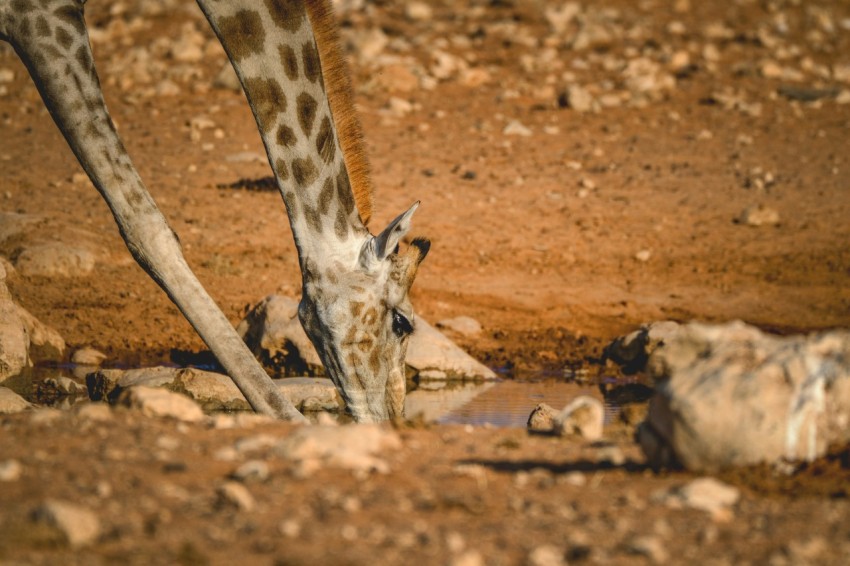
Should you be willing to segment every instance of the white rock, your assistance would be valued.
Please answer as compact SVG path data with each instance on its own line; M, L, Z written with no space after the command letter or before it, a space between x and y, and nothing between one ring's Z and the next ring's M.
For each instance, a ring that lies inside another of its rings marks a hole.
M7 459L0 462L0 482L8 482L17 481L22 475L23 471L23 467L19 461L14 459Z
M580 85L575 84L569 86L564 93L564 104L575 111L583 113L592 111L595 107L595 102L593 97L588 90Z
M37 509L34 514L35 520L57 528L66 538L70 546L74 548L84 547L96 541L100 534L101 529L99 519L93 511L85 507L70 502L57 500L48 500Z
M532 130L527 127L517 120L511 120L505 127L502 133L505 135L516 136L529 137L533 135Z
M218 493L222 502L231 505L241 511L250 512L254 510L256 506L256 501L248 489L243 484L233 481L228 481L218 488Z
M535 547L529 554L527 564L530 566L565 566L567 563L564 558L564 550L554 545L549 544L546 544Z
M433 11L430 5L423 2L414 1L409 3L405 7L405 16L412 21L430 21L433 16Z
M473 337L479 335L482 330L481 324L474 318L466 316L460 316L441 320L436 323L436 327L442 329L447 329L458 334L468 337Z
M731 518L731 507L735 505L740 498L740 492L737 488L710 477L704 477L693 480L686 485L653 495L653 499L672 508L681 508L686 507L700 510L709 513L713 519L724 521Z
M76 277L89 274L95 267L97 260L97 254L87 247L72 245L56 242L25 246L15 261L15 267L23 276L60 277Z
M12 82L14 80L15 76L14 72L10 69L4 68L0 68L0 84Z
M8 414L21 412L31 407L32 405L19 395L6 387L0 386L0 414Z
M558 416L559 412L548 404L540 403L534 409L529 416L527 423L527 428L532 431L543 432L548 432L553 430L555 420Z
M627 544L627 549L632 553L644 556L650 560L653 564L661 564L666 563L669 559L669 554L665 548L663 542L659 537L650 535L633 537Z
M449 379L474 379L492 380L497 378L494 372L470 356L437 330L431 326L423 319L418 317L415 322L415 332L411 335L406 360L407 365L422 373L432 370L442 371Z
M601 439L603 434L604 412L604 407L600 401L590 396L579 396L564 408L555 418L553 424L553 431L560 436L577 435L589 441L595 441Z
M565 3L546 7L544 11L544 16L547 22L550 26L553 32L557 34L563 34L568 28L571 23L581 12L581 5L577 2L567 2Z
M824 454L828 446L848 444L850 438L850 332L836 331L808 336L776 337L763 334L758 329L737 322L719 326L692 324L682 327L674 337L653 353L647 366L656 381L656 395L651 401L646 421L639 426L638 439L650 463L656 467L679 464L689 469L708 472L736 466L814 459Z
M76 350L72 355L70 361L75 364L90 366L100 366L107 356L103 353L95 349L86 347Z
M747 208L738 216L738 222L745 225L754 227L767 226L774 226L780 224L780 214L773 208L761 205L755 205Z
M365 62L371 61L378 57L384 50L389 43L389 39L380 28L375 27L367 30L358 30L349 36L354 44L354 51L360 59Z
M185 422L198 422L204 420L204 413L200 406L192 400L184 395L172 392L165 389L143 386L135 386L124 390L118 398L118 404L140 410L145 416L154 417L166 417Z
M232 478L243 482L260 481L264 481L268 478L270 473L268 464L262 460L249 460L241 465L232 473Z
M373 472L386 473L390 470L387 462L379 457L383 453L401 448L401 441L398 435L392 430L379 425L367 424L341 426L315 426L299 428L289 437L278 443L275 451L280 456L298 463L302 474L308 475L318 469L329 466L364 473Z

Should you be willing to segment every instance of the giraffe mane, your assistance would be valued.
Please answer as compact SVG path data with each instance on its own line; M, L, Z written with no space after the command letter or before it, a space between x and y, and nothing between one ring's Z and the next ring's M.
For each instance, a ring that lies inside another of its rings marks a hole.
M319 52L322 75L331 111L335 124L354 199L361 221L367 226L372 214L373 184L371 178L369 161L366 153L362 128L355 111L353 91L349 70L340 46L336 20L330 0L306 0L307 14L313 30Z

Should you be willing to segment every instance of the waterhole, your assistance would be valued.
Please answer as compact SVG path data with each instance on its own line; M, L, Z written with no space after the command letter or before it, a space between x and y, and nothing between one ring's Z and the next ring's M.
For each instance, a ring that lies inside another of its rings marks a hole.
M530 414L538 404L544 403L559 410L581 394L597 398L605 404L607 421L618 409L617 404L604 397L598 385L564 378L542 375L538 378L512 379L508 378L485 382L449 382L432 381L420 383L410 390L406 398L405 413L408 418L443 424L467 424L476 426L489 425L499 427L525 427ZM3 383L31 402L43 406L65 409L88 399L85 382L85 370L67 365L59 367L38 367ZM56 388L49 385L51 381L64 380L67 388L68 378L76 385L77 391L73 394L56 394Z

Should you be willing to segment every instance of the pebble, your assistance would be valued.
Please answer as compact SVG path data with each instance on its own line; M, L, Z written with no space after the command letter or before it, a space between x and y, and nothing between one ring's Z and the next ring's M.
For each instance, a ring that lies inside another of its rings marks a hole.
M250 512L254 510L256 506L256 501L247 488L243 484L233 481L229 481L218 487L218 493L220 500L223 504L229 505L241 511Z
M558 416L558 411L549 405L544 403L539 403L529 416L527 423L527 427L530 431L545 432L551 432L554 425L554 419Z
M527 561L528 566L565 566L566 562L564 558L564 551L560 547L549 544L545 544L536 547L529 553Z
M452 558L449 562L450 566L484 566L485 562L481 553L477 550L473 549L469 549Z
M77 350L72 354L70 359L71 363L80 365L91 366L100 366L107 356L103 353L93 348L84 347Z
M532 130L527 127L517 120L511 120L505 127L502 133L505 135L516 136L529 137L533 135Z
M753 227L768 226L774 226L780 224L780 215L775 209L759 204L747 208L741 213L737 219L738 223Z
M88 546L97 540L101 531L100 522L96 514L90 509L70 502L57 500L49 500L42 504L33 515L36 522L44 523L56 528L64 535L69 545L74 548Z
M578 112L583 113L594 110L594 98L587 89L579 85L571 85L559 96L559 105L563 107L568 107Z
M652 254L651 250L647 249L642 249L636 253L634 257L638 261L643 263L648 262L651 258Z
M9 459L0 461L0 482L8 482L17 481L22 475L23 471L23 467L19 461L14 459Z
M707 512L716 521L728 521L732 517L731 507L737 503L740 498L740 489L710 477L702 477L694 480L683 486L669 490L663 490L655 493L652 497L654 501L662 503L672 508L691 508Z
M423 2L414 1L407 4L405 8L405 16L410 20L419 22L432 20L433 15L433 11L430 5Z
M265 461L259 460L249 460L240 466L232 473L231 477L236 480L240 481L244 483L251 482L261 482L267 480L270 474L269 467Z
M652 563L659 564L666 563L669 559L669 554L660 538L655 536L636 536L627 543L627 548L629 552L643 556L649 559Z
M9 83L13 81L15 77L15 73L10 69L0 68L0 84Z

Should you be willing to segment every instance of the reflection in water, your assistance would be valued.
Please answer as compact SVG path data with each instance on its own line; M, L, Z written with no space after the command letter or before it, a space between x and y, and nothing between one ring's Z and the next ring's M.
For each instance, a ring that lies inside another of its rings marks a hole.
M530 414L539 403L546 403L558 411L579 395L589 395L602 400L599 388L553 380L531 382L525 381L506 380L494 384L462 406L450 409L435 421L444 424L464 424L481 425L488 424L501 427L525 427Z

